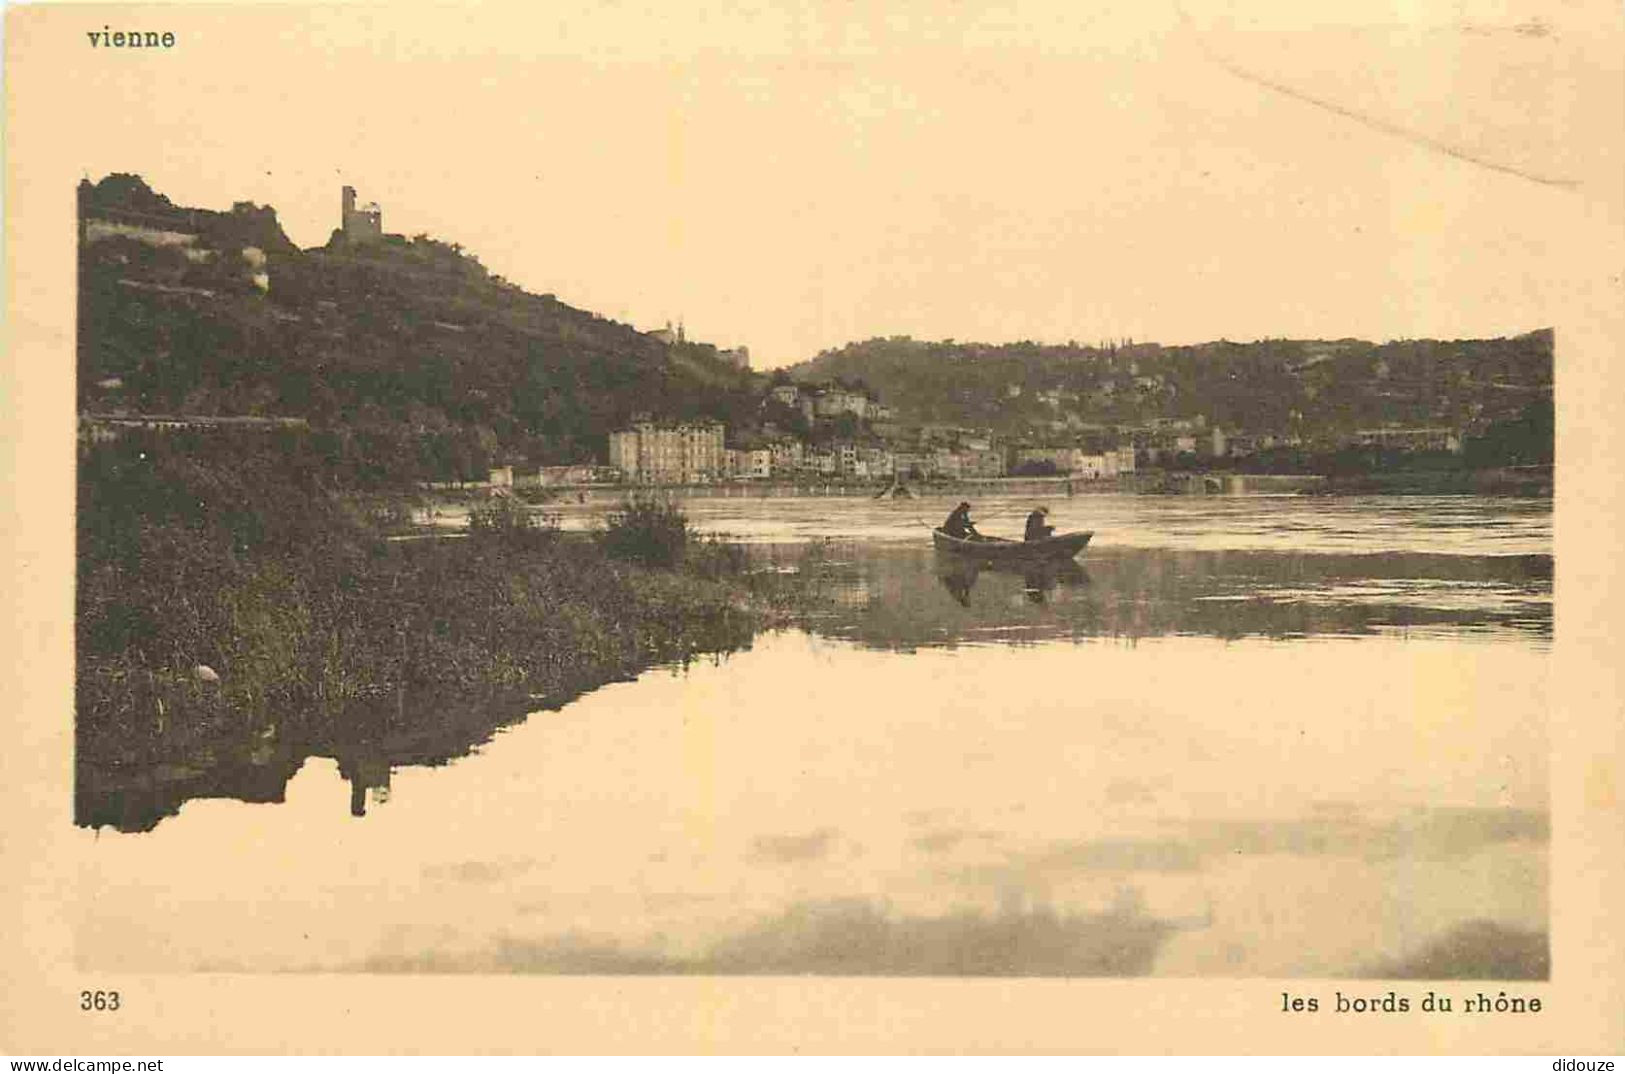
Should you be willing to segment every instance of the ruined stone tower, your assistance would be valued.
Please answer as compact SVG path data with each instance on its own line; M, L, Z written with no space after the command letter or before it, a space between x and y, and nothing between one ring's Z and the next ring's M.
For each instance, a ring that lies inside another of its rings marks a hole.
M382 237L381 208L377 203L368 203L358 207L356 203L356 192L354 186L344 185L341 195L341 229L346 239L355 242L373 241Z

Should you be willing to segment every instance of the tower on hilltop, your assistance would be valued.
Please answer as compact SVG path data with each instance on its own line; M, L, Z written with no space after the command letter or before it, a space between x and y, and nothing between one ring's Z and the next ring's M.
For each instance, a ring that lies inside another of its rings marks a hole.
M381 208L376 202L357 206L355 187L344 185L341 195L341 231L347 240L357 242L373 241L382 238Z

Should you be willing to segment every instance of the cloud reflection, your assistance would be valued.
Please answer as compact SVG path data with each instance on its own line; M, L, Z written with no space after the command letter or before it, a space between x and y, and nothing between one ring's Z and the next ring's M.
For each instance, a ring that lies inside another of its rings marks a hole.
M1206 870L1214 860L1232 855L1358 858L1372 863L1395 860L1455 860L1496 845L1512 842L1546 843L1550 837L1548 815L1534 810L1447 808L1421 810L1393 819L1368 819L1353 805L1327 802L1305 816L1275 820L1197 819L1164 826L1173 829L1168 835L1051 841L1021 850L1006 850L995 859L950 868L944 875L971 888L1045 889L1064 878L1086 874L1197 873ZM929 854L951 854L971 832L944 828L913 839L914 845ZM993 833L975 833L993 839Z
M718 943L705 954L690 959L623 945L605 938L571 934L538 940L503 937L488 951L455 953L441 951L375 957L354 968L367 972L595 974L914 976L1136 976L1148 973L1163 942L1175 931L1172 925L1140 914L1132 905L1097 915L1061 914L1047 907L992 912L969 910L938 917L892 914L884 904L863 898L800 903Z
M1545 980L1550 978L1549 938L1547 933L1509 927L1488 921L1469 921L1454 927L1408 958L1367 967L1353 976L1407 979L1503 980Z
M821 859L828 854L838 833L834 829L824 828L802 835L768 835L755 838L748 859L756 863L785 864Z
M1386 821L1374 821L1352 813L1323 810L1316 816L1277 820L1209 820L1192 822L1186 827L1193 844L1208 854L1279 854L1305 856L1351 856L1377 861L1401 858L1460 858L1492 845L1515 841L1546 843L1549 838L1549 819L1543 811L1509 809L1434 808Z

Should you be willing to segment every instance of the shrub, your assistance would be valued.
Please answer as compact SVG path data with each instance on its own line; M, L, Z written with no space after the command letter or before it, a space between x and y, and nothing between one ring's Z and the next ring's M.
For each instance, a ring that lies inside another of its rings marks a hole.
M656 567L674 567L681 563L687 553L690 535L686 516L674 502L653 495L633 494L609 515L598 540L610 556Z
M400 531L409 528L413 521L413 509L415 504L397 495L376 495L358 499L355 505L363 523L371 529L380 532Z
M85 446L80 459L75 689L76 821L138 830L176 808L170 791L130 794L131 781L169 785L135 766L165 764L177 771L217 771L228 784L239 761L287 750L336 750L344 743L384 741L377 713L387 709L393 732L411 757L452 756L491 733L483 722L465 739L445 729L443 697L493 693L490 711L530 711L539 695L553 704L656 663L746 646L773 598L790 607L776 574L751 574L742 548L691 536L681 510L647 496L624 503L596 541L562 539L555 523L511 496L471 502L467 541L386 541L375 527L403 517L388 501L335 478L339 463L309 465L308 443L218 437L192 442L179 432ZM626 569L609 556L643 561L656 569Z
M510 496L498 496L470 506L467 524L469 535L477 540L490 541L514 547L532 548L551 540L557 533L556 520L532 513L525 504Z

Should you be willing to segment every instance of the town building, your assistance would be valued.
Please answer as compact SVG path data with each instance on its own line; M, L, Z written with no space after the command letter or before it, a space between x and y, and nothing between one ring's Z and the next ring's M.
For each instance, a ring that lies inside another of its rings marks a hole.
M1077 455L1072 475L1087 480L1096 480L1115 475L1115 469L1108 467L1106 456L1102 454Z
M940 449L932 453L931 459L932 475L957 479L965 476L963 469L963 459L958 453L944 449Z
M1459 454L1463 449L1463 441L1459 430L1447 427L1385 427L1381 428L1356 430L1354 437L1356 444L1406 451L1447 451Z
M859 449L857 445L850 443L842 443L835 446L834 453L837 458L837 472L843 475L854 475L859 461Z
M635 423L631 429L612 432L609 437L609 464L627 480L647 484L690 484L707 483L725 475L727 463L724 442L725 426L716 422L663 425L645 419Z
M538 466L534 473L515 474L513 483L516 488L542 488L590 484L600 479L599 467L591 464L576 464L570 465Z
M822 476L835 476L839 471L839 459L836 452L825 449L815 449L803 454L802 467L805 472Z
M859 418L866 417L870 400L864 393L831 386L817 393L814 399L814 413L816 417L832 418L844 414L851 414Z
M1050 463L1054 468L1056 473L1064 474L1078 471L1084 452L1080 448L1065 446L1046 446L1042 447L1023 447L1015 450L1015 462L1018 468L1025 464L1035 464Z
M858 475L872 478L891 477L895 472L895 461L891 452L882 447L865 447L860 449L857 463Z
M1107 450L1090 451L1078 446L1044 447L1030 447L1018 449L1015 454L1017 464L1047 462L1053 465L1057 474L1068 474L1090 480L1112 478L1124 473L1132 473L1135 468L1135 448L1125 445Z
M769 449L771 462L769 476L795 473L802 469L805 448L802 442L797 440L780 440L772 443Z
M931 478L936 473L934 455L924 452L900 452L893 453L893 472L898 478L919 479Z
M962 449L955 453L959 461L959 469L963 476L984 478L1005 476L1006 465L1004 452L987 447L976 449Z
M1076 475L1085 479L1112 479L1126 473L1135 472L1135 453L1131 446L1098 453L1079 456Z

